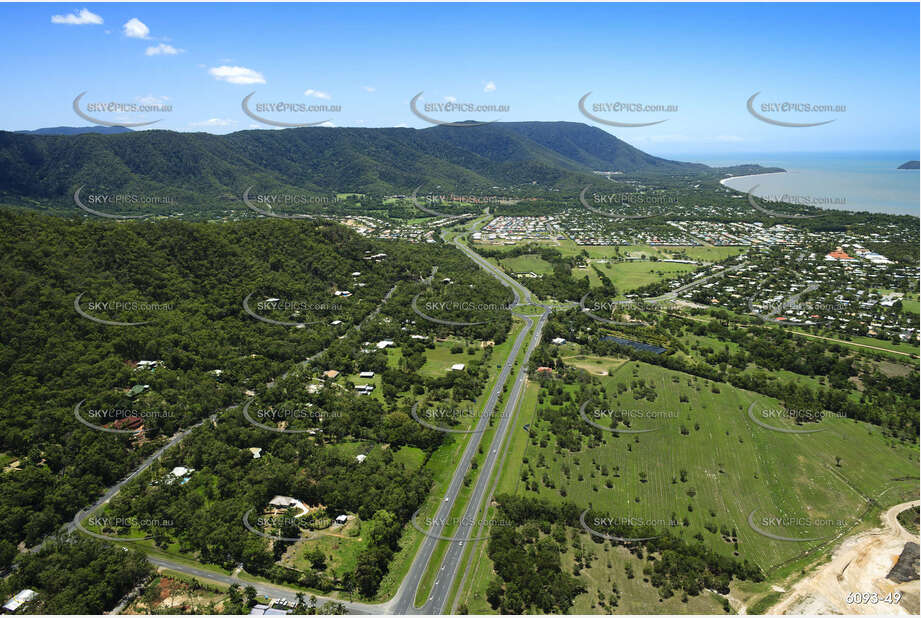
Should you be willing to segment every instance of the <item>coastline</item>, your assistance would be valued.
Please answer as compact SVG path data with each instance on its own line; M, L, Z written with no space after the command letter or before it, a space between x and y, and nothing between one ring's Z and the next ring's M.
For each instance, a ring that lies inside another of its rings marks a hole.
M785 174L791 173L788 171L781 172L768 172L761 174L753 174L738 176L732 176L719 180L720 185L725 186L728 188L735 190L739 190L725 184L728 180L742 179L745 178L754 178L766 176L770 175Z

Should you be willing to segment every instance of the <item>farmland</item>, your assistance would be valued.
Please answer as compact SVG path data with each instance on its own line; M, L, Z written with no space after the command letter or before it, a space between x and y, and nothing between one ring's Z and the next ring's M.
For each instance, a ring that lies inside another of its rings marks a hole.
M559 436L553 433L544 413L537 423L521 467L530 474L529 493L609 510L625 517L682 522L670 527L670 532L689 539L699 533L708 547L731 556L737 550L766 571L822 544L818 542L777 542L754 531L747 523L749 514L841 522L821 536L837 535L853 524L869 498L885 503L895 503L912 488L913 481L896 481L912 475L918 449L885 439L875 427L841 418L825 418L819 425L824 431L800 435L768 430L753 423L746 412L753 402L755 415L784 408L780 402L751 392L631 361L611 375L592 378L606 394L604 409L637 411L631 428L656 430L632 435L602 432L602 439L593 446L586 438L576 451L559 447ZM793 525L770 530L782 536L816 537ZM560 411L576 415L580 399L574 389L566 389L571 399ZM738 534L738 550L720 534L723 527ZM769 419L781 429L793 426L782 419ZM716 526L717 532L708 531L707 524ZM545 395L539 409L549 403Z

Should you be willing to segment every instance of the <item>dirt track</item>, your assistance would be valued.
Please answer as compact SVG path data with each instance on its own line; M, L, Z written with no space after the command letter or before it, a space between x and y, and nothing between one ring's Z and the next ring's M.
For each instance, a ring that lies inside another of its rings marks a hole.
M897 514L906 508L918 505L919 500L894 506L882 515L883 527L863 532L847 539L835 550L830 561L796 583L784 597L766 613L774 615L787 614L917 615L919 604L919 580L899 584L885 578L898 559L906 542L911 541L918 542L919 538L907 532L897 521ZM846 600L849 593L878 593L881 598L896 590L903 595L899 605L880 602L876 604L848 604Z

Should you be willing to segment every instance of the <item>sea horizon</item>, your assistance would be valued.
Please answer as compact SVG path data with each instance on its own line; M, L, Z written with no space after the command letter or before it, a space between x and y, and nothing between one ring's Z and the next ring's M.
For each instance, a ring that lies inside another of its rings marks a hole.
M720 167L744 164L757 164L767 167L781 167L787 172L727 179L725 185L740 191L752 191L753 195L768 200L782 200L813 205L826 209L875 212L889 214L919 216L921 200L918 171L896 169L907 161L919 159L918 153L908 150L862 150L854 151L743 153L709 153L678 155L674 158Z

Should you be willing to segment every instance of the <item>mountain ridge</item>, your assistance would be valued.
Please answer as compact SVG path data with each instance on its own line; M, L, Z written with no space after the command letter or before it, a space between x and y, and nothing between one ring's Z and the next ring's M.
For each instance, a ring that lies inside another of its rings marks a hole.
M278 130L247 130L221 135L150 130L113 134L46 135L0 132L0 199L14 203L49 200L72 203L73 192L82 185L94 191L179 195L191 203L224 199L229 195L239 196L248 186L277 191L325 192L343 191L379 194L407 193L422 184L456 190L573 191L599 181L598 171L629 174L708 175L734 170L756 173L775 168L711 168L702 164L674 161L647 154L600 129L573 122L496 123L479 127L381 128L316 127Z

